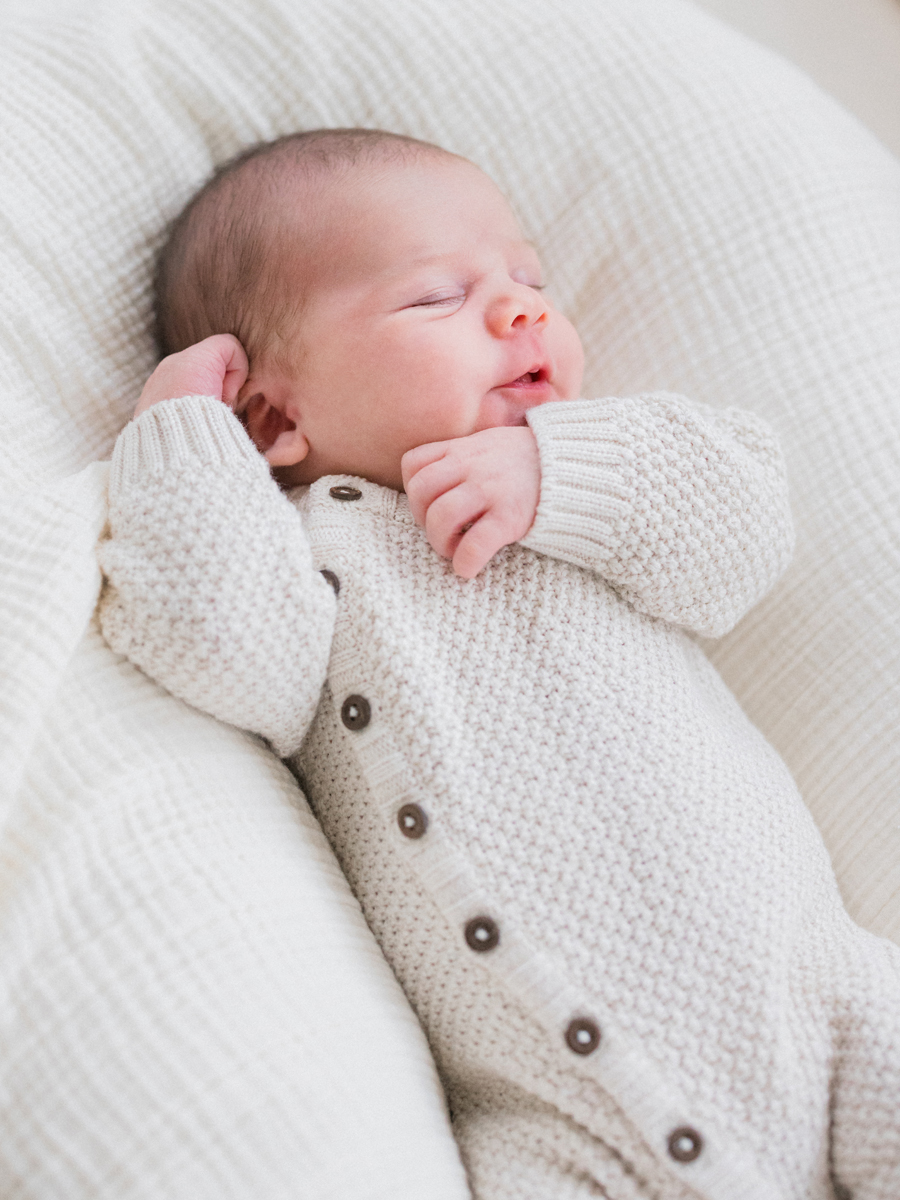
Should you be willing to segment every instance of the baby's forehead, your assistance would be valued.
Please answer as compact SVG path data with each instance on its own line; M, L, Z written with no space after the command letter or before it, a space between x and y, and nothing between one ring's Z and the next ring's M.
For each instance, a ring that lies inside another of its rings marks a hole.
M438 264L441 259L476 253L483 246L525 248L533 255L535 249L527 243L512 209L492 180L472 163L445 152L435 151L399 161L356 164L317 177L296 169L280 182L276 207L286 219L287 248L292 254L315 255L308 268L318 267L403 270Z

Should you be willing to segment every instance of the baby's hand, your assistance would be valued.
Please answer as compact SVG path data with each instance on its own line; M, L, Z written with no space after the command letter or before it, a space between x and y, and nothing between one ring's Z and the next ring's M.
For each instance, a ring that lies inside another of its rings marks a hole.
M247 377L249 368L247 357L238 339L229 334L219 334L210 337L162 360L149 378L143 390L134 414L136 418L153 405L162 401L188 395L212 395L221 399L232 408Z
M415 520L424 527L431 545L441 556L452 559L455 574L467 579L474 578L502 547L522 539L533 524L540 495L540 465L536 441L529 427L495 427L462 438L427 444L406 452L401 461L402 479Z

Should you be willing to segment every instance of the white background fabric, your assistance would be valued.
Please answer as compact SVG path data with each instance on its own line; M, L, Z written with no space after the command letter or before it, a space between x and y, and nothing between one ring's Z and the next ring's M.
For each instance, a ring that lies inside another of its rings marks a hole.
M164 226L215 164L247 143L302 126L361 124L412 132L474 158L505 188L543 254L554 296L579 326L588 351L587 393L679 390L711 404L752 407L778 427L788 455L799 536L797 560L776 593L710 653L748 711L785 757L827 839L851 913L875 930L900 937L899 611L900 164L794 70L677 0L456 0L147 0L127 5L85 0L56 20L19 23L0 38L0 391L4 493L0 632L5 658L0 723L4 757L0 905L2 1058L0 1188L9 1197L256 1196L307 1195L460 1195L460 1180L423 1046L286 774L251 741L191 714L114 658L87 626L98 581L90 549L102 518L102 470L71 478L110 450L152 363L148 321L150 263ZM364 1027L344 1043L349 998ZM409 1150L412 1120L423 1151Z
M862 120L896 156L900 156L900 0L698 0L704 8L792 60Z

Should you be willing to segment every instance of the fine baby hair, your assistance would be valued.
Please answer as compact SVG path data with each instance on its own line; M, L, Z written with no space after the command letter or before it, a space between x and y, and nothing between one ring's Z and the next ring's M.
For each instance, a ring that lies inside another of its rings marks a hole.
M283 336L285 325L298 313L304 299L295 286L288 286L284 265L290 237L302 229L302 215L295 202L299 189L350 170L406 162L423 155L449 155L441 147L404 135L376 129L340 128L297 132L250 146L220 166L174 220L158 258L154 282L154 331L161 356L173 354L216 333L232 333L242 343L252 363L263 363L271 354L278 362L291 357Z

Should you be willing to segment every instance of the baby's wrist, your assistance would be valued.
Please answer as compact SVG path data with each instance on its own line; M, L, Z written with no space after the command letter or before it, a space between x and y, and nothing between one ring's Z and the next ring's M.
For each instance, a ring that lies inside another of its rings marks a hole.
M190 395L154 403L120 433L113 456L111 486L118 488L159 473L177 472L186 467L195 470L201 466L252 464L252 468L269 477L269 470L241 425L221 401L210 395Z

